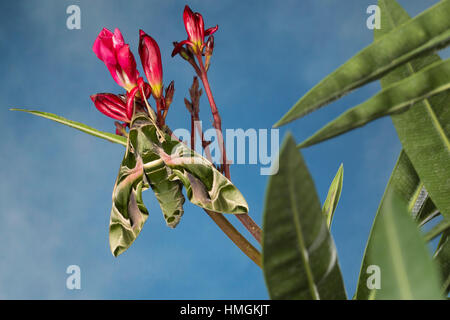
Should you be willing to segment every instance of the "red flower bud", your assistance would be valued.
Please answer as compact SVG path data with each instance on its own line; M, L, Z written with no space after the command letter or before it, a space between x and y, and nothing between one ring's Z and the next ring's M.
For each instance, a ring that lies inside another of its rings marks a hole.
M109 29L104 28L99 34L94 43L93 50L97 57L104 62L116 82L128 91L129 91L136 85L139 74L136 68L136 63L134 57L129 48L129 45L125 44L123 37L119 29L115 29L113 34Z
M90 98L94 103L96 108L101 112L107 116L120 121L125 122L130 122L130 120L126 113L126 106L123 100L119 96L109 93L98 93L100 94L91 95Z
M191 47L195 54L198 54L202 52L204 45L204 37L212 34L218 30L218 26L204 30L204 21L202 15L199 13L195 13L186 5L183 13L183 17L185 28L189 39L179 42L172 52L172 56L180 52L182 46L186 44Z
M208 39L206 43L205 50L205 56L211 56L213 52L214 46L214 37L212 34Z
M159 47L157 43L151 36L147 35L144 31L140 30L139 53L144 71L148 81L151 87L155 99L159 99L161 97L163 84L162 82L163 76L162 68L161 55Z

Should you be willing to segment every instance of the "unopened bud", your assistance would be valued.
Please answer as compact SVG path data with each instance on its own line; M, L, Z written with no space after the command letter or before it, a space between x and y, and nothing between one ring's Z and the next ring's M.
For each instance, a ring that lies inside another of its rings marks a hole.
M162 94L163 73L162 68L161 56L159 47L157 43L151 36L147 35L144 31L140 30L139 53L144 71L152 91L153 95L156 99L160 98Z
M92 101L93 101L96 108L105 115L114 119L125 122L129 122L131 121L129 117L127 117L126 110L126 106L121 97L110 93L98 93L100 94L90 95Z
M192 103L188 100L185 98L184 97L184 102L186 107L189 112L190 113L192 114L194 112Z
M169 85L166 89L165 92L165 102L166 108L170 108L169 107L172 102L174 94L174 81L171 81Z
M205 56L211 56L213 52L214 48L214 37L212 34L208 39L206 43L205 50Z
M214 37L212 34L208 39L205 46L205 69L207 70L209 69L211 57L213 53L214 47Z

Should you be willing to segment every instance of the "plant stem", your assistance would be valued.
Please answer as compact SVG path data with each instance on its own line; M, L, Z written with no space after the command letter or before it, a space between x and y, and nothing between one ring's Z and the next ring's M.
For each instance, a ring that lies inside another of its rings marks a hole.
M261 244L261 230L260 228L252 218L247 214L236 214L237 219L243 224L245 228L249 231L259 244Z
M196 56L199 62L199 72L197 71L198 75L202 81L203 85L209 101L214 121L213 124L215 128L218 137L218 141L222 155L223 168L225 176L231 181L229 165L226 154L225 142L223 136L221 122L221 118L216 104L214 100L208 79L206 70L203 63L201 54ZM237 218L259 243L261 244L261 229L248 214L236 214Z
M163 107L162 98L157 98L159 99L154 99L156 100L157 110L157 119L159 127L162 127L165 123L165 116L163 116L162 111L163 111Z
M239 232L224 216L223 214L210 211L205 209L205 211L211 218L219 227L236 245L243 252L256 264L261 268L261 255L259 251L246 239Z
M202 81L204 87L208 98L212 113L214 122L213 121L213 125L216 130L217 137L220 149L222 156L222 162L224 169L225 176L230 179L229 163L228 163L226 155L225 142L223 138L221 123L221 118L217 107L213 97L212 93L207 76L207 73L204 67L201 55L197 56L199 63L200 67L200 71L199 76Z
M195 121L194 116L195 115L191 114L191 146L190 146L192 150L195 150Z

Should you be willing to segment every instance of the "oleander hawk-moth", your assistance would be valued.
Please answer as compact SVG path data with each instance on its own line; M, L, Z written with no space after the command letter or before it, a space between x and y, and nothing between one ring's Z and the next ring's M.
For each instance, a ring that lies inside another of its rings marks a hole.
M150 116L141 112L137 112L131 121L126 151L115 184L112 197L112 206L109 237L111 250L114 256L118 256L129 248L139 234L149 215L142 198L142 191L151 188L154 192L160 206L167 225L173 228L178 224L183 213L183 204L185 200L182 190L183 185L189 200L198 206L216 212L236 214L248 213L248 206L240 191L207 160L171 135L167 127L159 128Z

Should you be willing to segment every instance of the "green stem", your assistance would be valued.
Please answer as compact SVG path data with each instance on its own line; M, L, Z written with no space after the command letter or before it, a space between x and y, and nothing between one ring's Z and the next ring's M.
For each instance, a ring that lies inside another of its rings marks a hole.
M259 251L244 237L239 232L224 216L223 214L210 211L205 209L205 211L211 218L219 227L235 244L243 252L256 264L261 268L261 255Z

